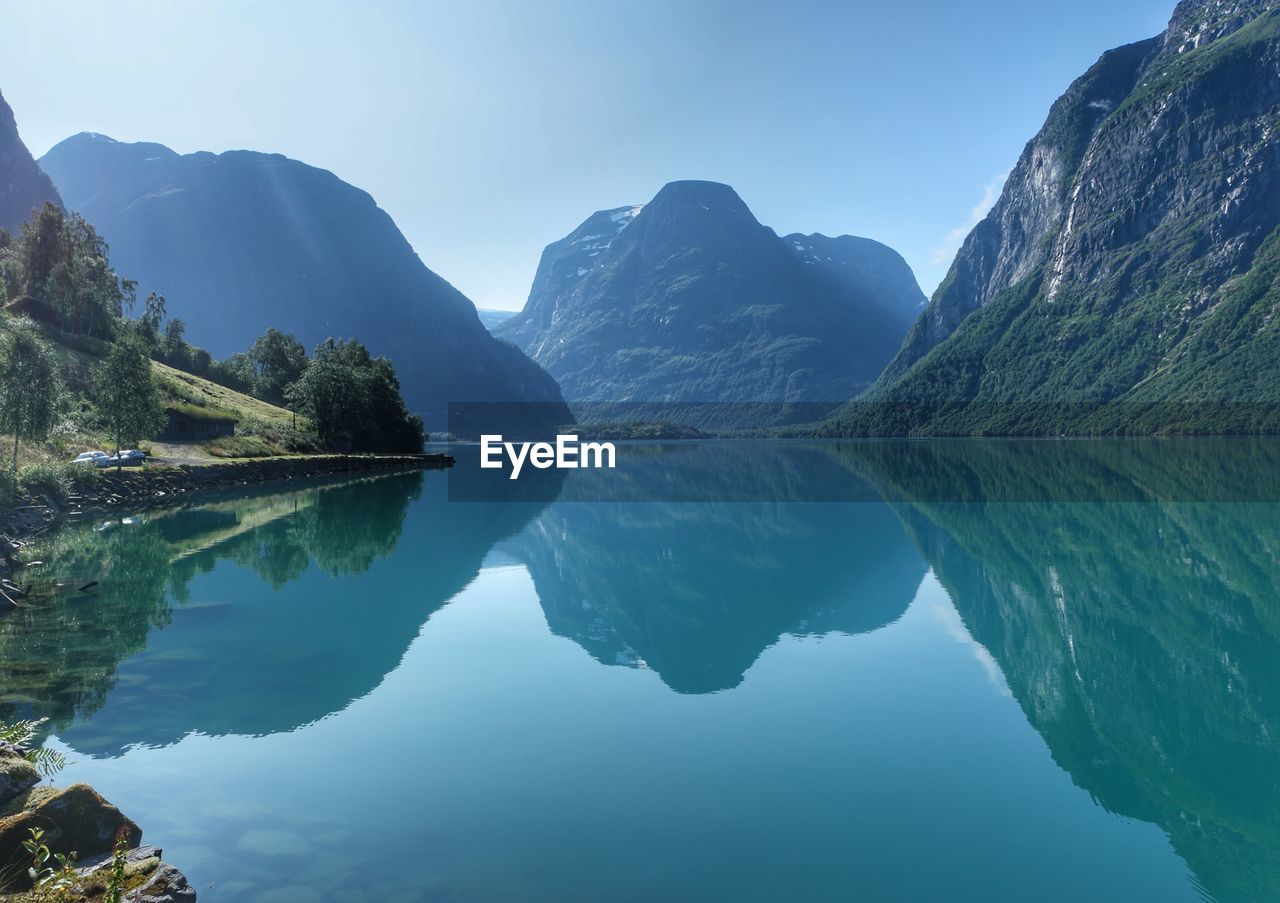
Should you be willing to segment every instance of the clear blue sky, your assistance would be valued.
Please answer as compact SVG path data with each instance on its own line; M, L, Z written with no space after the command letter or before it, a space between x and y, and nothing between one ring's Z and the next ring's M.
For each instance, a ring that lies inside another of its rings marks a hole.
M961 237L1063 89L1105 50L1161 31L1174 0L1000 0L889 2L806 0L534 0L423 2L50 2L0 0L6 48L0 58L0 90L14 108L23 137L37 156L71 133L94 130L122 140L152 140L182 152L241 148L277 152L329 170L369 192L392 215L425 262L484 307L520 308L542 249L596 210L645 201L670 179L699 178L732 183L760 220L780 232L852 233L882 240L905 254L927 293L939 282Z

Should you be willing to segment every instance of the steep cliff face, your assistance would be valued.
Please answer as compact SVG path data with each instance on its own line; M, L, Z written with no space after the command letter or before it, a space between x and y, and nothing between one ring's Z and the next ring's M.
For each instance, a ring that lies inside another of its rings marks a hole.
M804 263L838 297L847 299L855 313L866 304L878 309L901 326L910 326L925 308L926 300L907 262L897 251L879 242L861 237L846 235L831 237L817 233L803 234L795 233L784 238Z
M498 328L497 334L513 341L558 378L569 401L706 402L794 402L835 403L865 388L890 358L923 298L909 269L895 252L867 239L792 236L785 241L759 222L729 185L692 181L667 184L649 204L600 211L544 252L525 310Z
M1224 401L1280 400L1280 362L1270 314L1279 297L1271 283L1280 240L1267 241L1280 223L1280 1L1227 3L1190 0L1179 5L1165 35L1109 52L1055 104L1044 127L1026 148L990 215L968 236L949 274L868 398L920 405L916 413L893 422L893 431L939 431L929 405L973 402ZM988 412L960 417L947 413L946 432L1010 428ZM1042 428L1070 430L1073 424L1041 424ZM1245 364L1253 372L1241 391Z
M240 151L181 155L159 144L125 144L101 135L81 134L56 145L42 160L69 204L97 226L110 244L115 268L138 281L140 293L156 290L167 297L169 314L184 319L192 340L220 357L246 348L270 326L295 334L309 348L329 337L354 337L395 363L407 403L427 418L429 428L443 428L448 402L536 402L556 424L571 420L553 378L516 349L491 337L468 298L423 264L389 215L367 194L333 174L278 155Z
M0 228L16 232L33 211L48 202L62 206L58 193L50 179L41 170L20 138L13 111L0 95Z
M553 334L565 325L567 317L560 302L561 296L577 293L585 278L608 261L607 254L615 241L644 207L640 205L597 211L565 237L544 248L530 291L529 300L522 311L494 327L495 332L522 348L536 359L554 342Z
M881 383L900 375L948 335L969 315L1001 291L1025 279L1046 262L1052 250L1051 238L1062 222L1069 191L1090 139L1118 102L1132 90L1140 70L1160 45L1159 37L1108 52L1055 103L1042 130L1024 149L995 207L967 238L923 316L914 324L902 348L886 371Z
M1170 57L1180 55L1208 44L1243 27L1253 18L1274 8L1274 3L1269 0L1181 0L1174 12L1167 30L1162 37L1162 51L1164 56Z

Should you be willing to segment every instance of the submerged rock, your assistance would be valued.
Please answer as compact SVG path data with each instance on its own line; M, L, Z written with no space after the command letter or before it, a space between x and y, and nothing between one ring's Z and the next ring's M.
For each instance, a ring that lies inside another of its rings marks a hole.
M275 829L253 829L246 833L237 844L239 849L266 857L290 856L306 856L314 853L314 848L306 838L294 832Z

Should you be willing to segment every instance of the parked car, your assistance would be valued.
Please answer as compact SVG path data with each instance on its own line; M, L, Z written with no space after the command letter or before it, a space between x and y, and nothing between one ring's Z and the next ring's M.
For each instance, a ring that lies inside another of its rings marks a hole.
M80 454L75 457L71 463L79 465L88 465L105 466L102 462L110 457L105 452L98 450L92 450Z
M123 450L116 455L107 456L104 460L97 463L99 467L114 467L118 466L129 467L139 467L143 465L147 456L144 452L137 450Z

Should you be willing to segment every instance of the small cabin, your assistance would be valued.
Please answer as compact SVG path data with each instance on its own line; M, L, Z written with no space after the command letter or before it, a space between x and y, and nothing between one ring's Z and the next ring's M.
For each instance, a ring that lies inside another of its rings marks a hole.
M168 421L165 431L157 438L164 441L182 442L187 441L203 441L215 438L234 435L237 419L228 415L216 412L198 412L167 407L166 414Z

